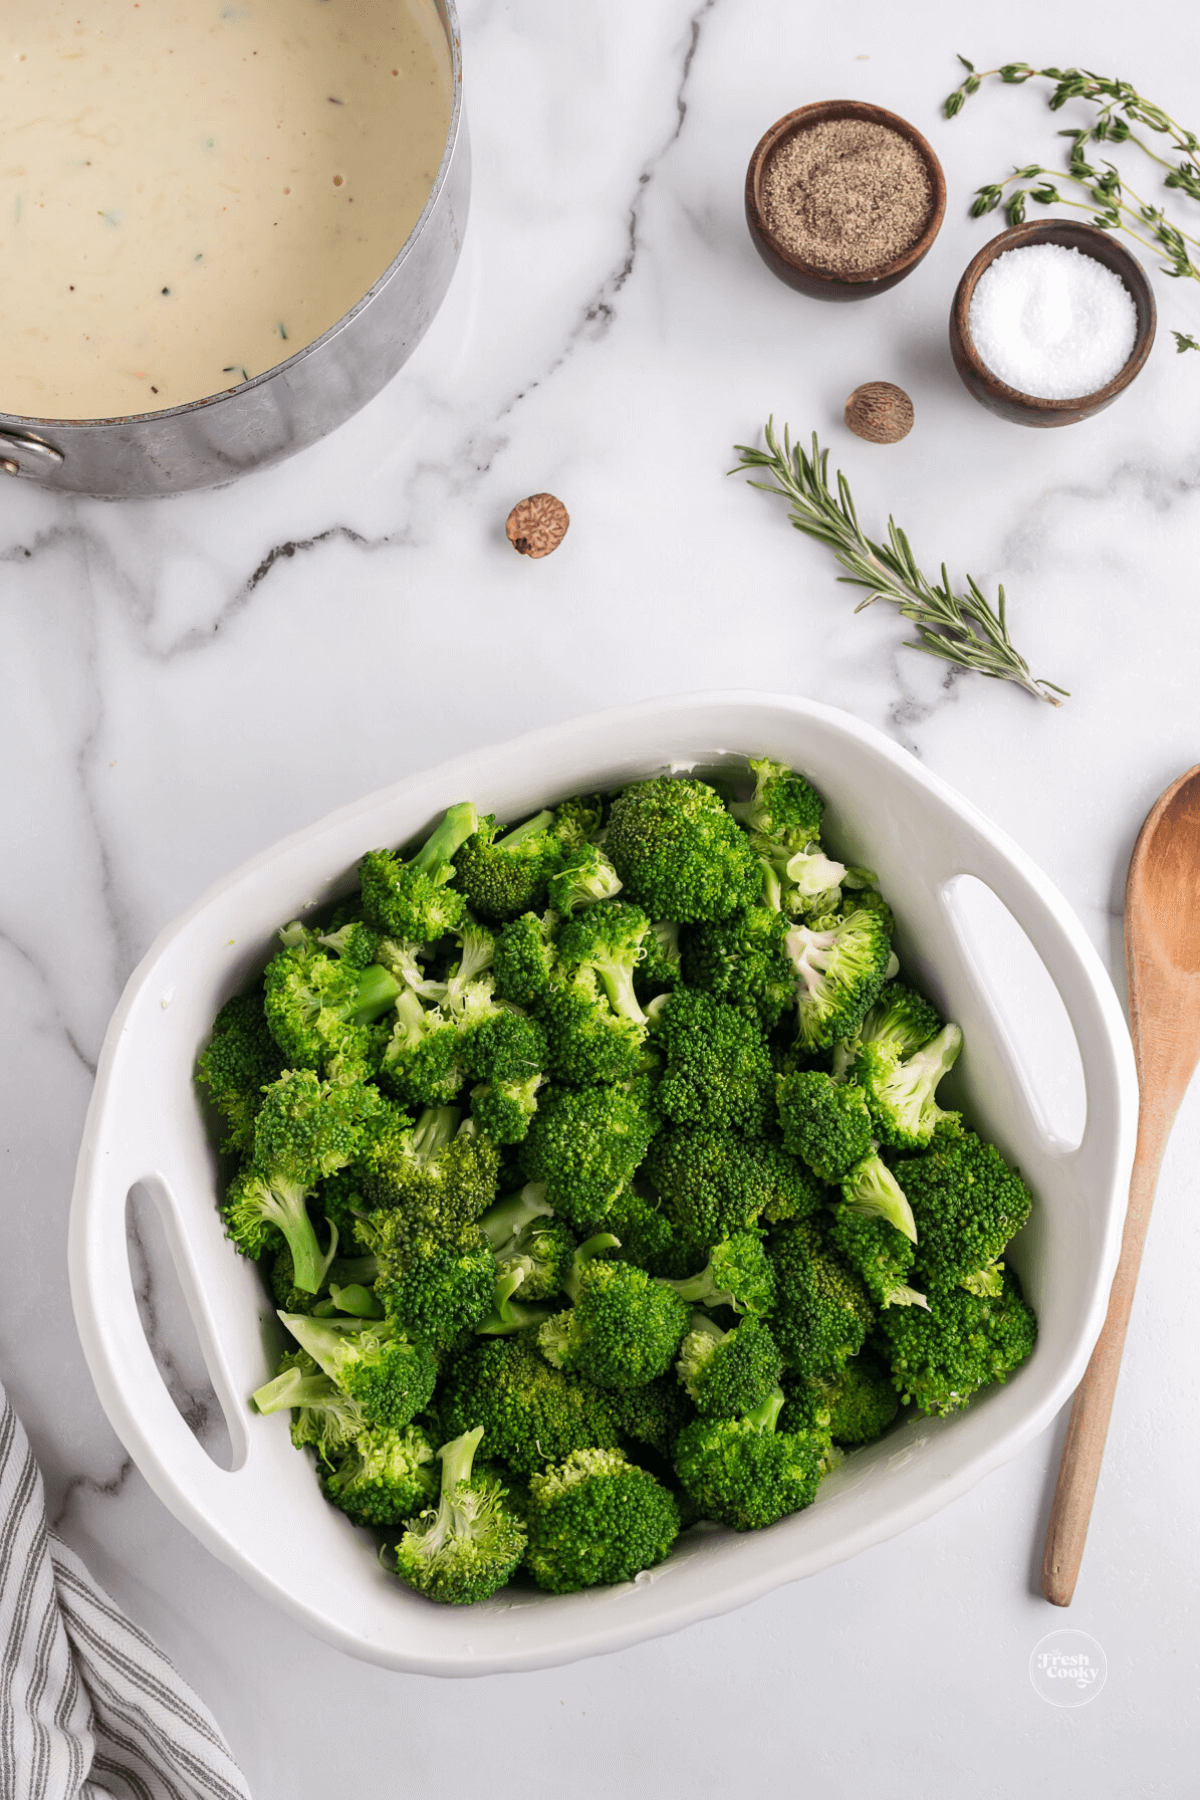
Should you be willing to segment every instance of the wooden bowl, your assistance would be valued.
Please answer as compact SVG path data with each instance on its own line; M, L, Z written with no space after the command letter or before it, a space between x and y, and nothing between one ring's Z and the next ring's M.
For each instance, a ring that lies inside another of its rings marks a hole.
M751 237L762 259L776 276L798 291L816 298L837 301L864 299L894 286L917 266L931 247L941 226L947 201L944 173L930 144L910 123L881 107L857 101L833 100L801 107L780 119L763 135L750 160L745 183L745 211ZM851 118L888 127L905 138L917 149L926 166L933 191L933 204L925 229L916 243L903 255L877 267L850 276L807 262L785 247L769 230L761 203L762 174L770 157L785 139L818 123Z
M966 388L981 405L1006 420L1028 426L1045 428L1072 424L1092 417L1112 403L1140 373L1153 345L1156 328L1156 309L1153 293L1143 268L1130 253L1108 233L1086 224L1064 220L1044 220L1011 227L986 244L968 266L958 285L950 316L950 344L955 367ZM1137 313L1137 328L1132 354L1117 376L1093 394L1059 399L1031 396L1006 385L983 363L970 336L969 321L971 300L980 277L998 256L1011 249L1049 243L1080 250L1117 274L1133 298Z

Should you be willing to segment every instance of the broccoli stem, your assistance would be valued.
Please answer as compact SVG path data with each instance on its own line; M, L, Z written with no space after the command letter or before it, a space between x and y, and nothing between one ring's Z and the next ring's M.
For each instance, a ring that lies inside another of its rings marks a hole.
M344 1015L349 1023L371 1023L384 1014L394 1003L401 991L400 984L388 970L379 964L374 964L362 971L358 981L358 993L353 1005Z
M252 1394L251 1399L257 1411L264 1416L281 1410L322 1403L329 1393L328 1377L323 1374L305 1376L299 1368L292 1367L282 1372Z
M510 1335L533 1324L542 1322L546 1316L545 1308L515 1303L512 1297L525 1280L526 1270L518 1265L496 1279L492 1312L475 1327L476 1335L497 1336Z
M412 1142L415 1155L422 1161L431 1161L453 1140L461 1115L458 1109L449 1106L438 1108L432 1107L425 1109L414 1128Z
M523 1229L539 1217L553 1217L553 1208L545 1201L545 1183L529 1183L520 1191L493 1204L477 1221L492 1250L496 1252L516 1239Z
M774 1433L779 1415L785 1403L785 1396L781 1388L776 1387L758 1407L744 1416L746 1422L754 1426L757 1431L765 1434Z
M339 1312L365 1319L380 1319L385 1316L383 1307L371 1289L358 1283L352 1283L347 1285L331 1285L330 1291L331 1299Z
M492 848L504 850L513 848L529 838L543 833L553 823L554 815L552 811L547 809L540 812L494 842Z
M330 1378L336 1380L354 1346L352 1341L348 1351L345 1339L347 1333L357 1333L362 1327L357 1319L322 1319L300 1314L290 1314L280 1311L278 1316L289 1332Z
M442 1510L448 1512L448 1503L455 1487L461 1482L470 1482L474 1459L480 1442L484 1435L484 1429L481 1425L442 1446L438 1453L442 1466Z
M261 1211L282 1233L292 1254L295 1286L305 1292L315 1294L320 1291L336 1255L339 1231L333 1221L329 1220L330 1242L328 1252L321 1251L314 1226L307 1210L308 1187L286 1179L273 1171L266 1177L267 1189Z
M468 801L447 808L446 815L408 865L420 873L435 877L443 865L452 862L454 855L478 828L478 816L474 805Z
M647 1017L636 997L632 967L613 958L596 963L596 971L615 1012L639 1026L647 1024Z

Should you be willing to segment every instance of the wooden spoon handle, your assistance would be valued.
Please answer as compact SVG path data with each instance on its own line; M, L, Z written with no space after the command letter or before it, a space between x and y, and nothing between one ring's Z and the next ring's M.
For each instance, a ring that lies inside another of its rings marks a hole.
M1042 1567L1042 1592L1048 1601L1063 1608L1071 1603L1084 1551L1092 1507L1100 1471L1135 1289L1165 1141L1171 1120L1155 1119L1139 1131L1120 1257L1113 1284L1105 1323L1073 1401L1048 1528Z

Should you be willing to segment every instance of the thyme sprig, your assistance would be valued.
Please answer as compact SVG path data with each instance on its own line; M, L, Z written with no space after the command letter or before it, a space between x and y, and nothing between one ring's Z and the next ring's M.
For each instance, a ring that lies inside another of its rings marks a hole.
M735 445L740 461L730 473L749 470L767 472L772 480L751 480L749 484L787 500L792 526L829 546L847 573L837 579L867 591L854 610L858 613L878 599L891 603L917 628L917 641L905 645L995 679L1012 681L1037 698L1058 706L1068 691L1030 674L1029 665L1013 646L1007 629L1005 591L1000 585L995 611L970 575L963 593L955 594L943 562L940 583L930 583L918 567L906 535L889 516L887 545L876 544L862 532L847 479L839 469L835 495L828 478L828 451L822 451L814 431L811 457L791 441L786 425L781 445L771 418L764 429L766 449Z
M1200 238L1182 229L1164 211L1134 190L1113 163L1105 160L1099 168L1089 159L1086 146L1092 143L1131 143L1166 172L1162 186L1200 202L1200 139L1125 81L1078 69L1036 68L1018 61L980 72L963 56L958 57L968 75L943 103L946 118L953 118L988 78L1013 86L1037 78L1054 83L1047 105L1055 112L1075 98L1090 102L1098 109L1091 126L1059 131L1070 144L1066 169L1052 169L1034 162L1017 169L1002 180L978 188L970 212L978 218L1002 204L1011 225L1024 221L1027 200L1040 205L1064 205L1088 214L1090 223L1102 230L1120 231L1160 257L1160 270L1172 278L1200 281L1200 268L1192 252L1200 252ZM1139 125L1168 140L1177 157L1162 156L1134 127ZM1190 334L1175 331L1177 351L1200 350L1200 342ZM1077 199L1059 192L1058 182L1065 182L1086 197Z

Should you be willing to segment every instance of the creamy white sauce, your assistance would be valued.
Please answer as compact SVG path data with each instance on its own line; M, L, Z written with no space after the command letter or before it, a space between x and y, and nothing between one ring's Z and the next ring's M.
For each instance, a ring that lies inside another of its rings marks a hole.
M445 146L451 106L451 71L445 34L429 0L0 0L0 411L42 418L98 418L164 409L219 392L278 364L327 330L365 294L397 254L425 206Z

